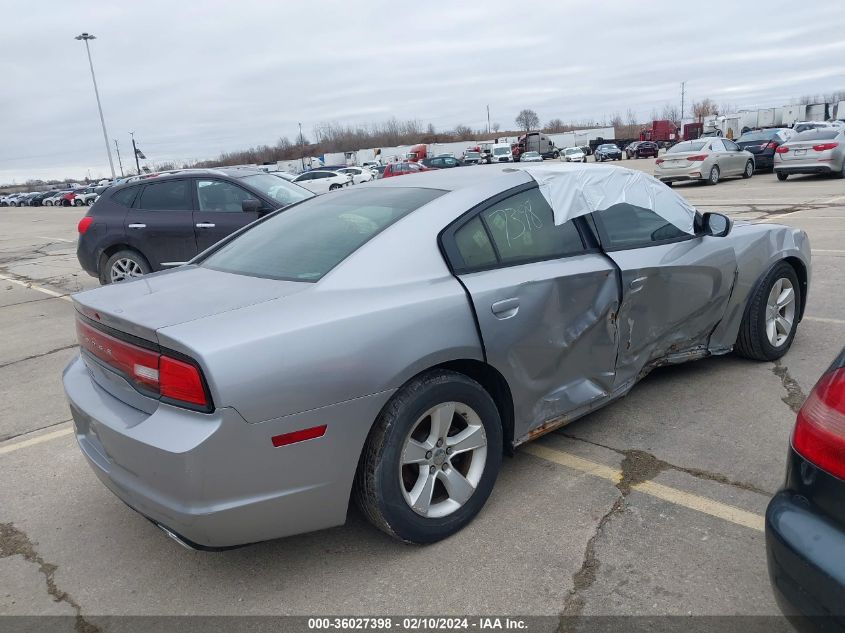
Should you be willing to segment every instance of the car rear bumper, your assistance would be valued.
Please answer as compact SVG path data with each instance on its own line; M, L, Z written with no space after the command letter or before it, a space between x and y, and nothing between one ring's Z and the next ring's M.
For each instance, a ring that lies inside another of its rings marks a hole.
M841 168L831 164L817 163L811 163L799 165L791 165L782 162L774 164L774 170L776 173L793 174L834 174L840 172Z
M91 371L102 371L116 381L124 380L111 372L89 368L82 356L75 358L64 371L63 382L72 413L77 442L98 479L121 500L183 543L193 547L212 549L231 547L335 526L344 523L350 492L360 451L373 418L391 395L386 392L261 423L247 423L235 409L223 407L207 415L158 402L153 414L134 408L113 396L96 382ZM328 425L323 437L274 448L272 437L324 424Z
M772 587L781 610L788 616L808 616L822 620L807 623L814 629L821 623L830 631L845 631L845 531L818 510L803 496L791 490L781 490L771 501L766 511L765 532L769 574Z
M655 173L653 176L662 182L698 181L706 178L699 172L691 172L689 173L666 175Z

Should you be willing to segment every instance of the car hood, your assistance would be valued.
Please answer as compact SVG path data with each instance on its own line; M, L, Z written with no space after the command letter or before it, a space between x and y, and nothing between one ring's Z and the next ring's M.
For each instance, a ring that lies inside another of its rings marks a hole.
M86 316L114 329L148 340L157 341L156 331L162 328L274 300L297 293L312 287L313 283L276 280L233 274L195 266L186 266L78 293L72 297L76 309Z

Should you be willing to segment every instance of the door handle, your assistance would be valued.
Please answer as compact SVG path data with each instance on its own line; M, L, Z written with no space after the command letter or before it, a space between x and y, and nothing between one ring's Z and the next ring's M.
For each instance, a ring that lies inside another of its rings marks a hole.
M631 292L637 292L641 290L644 286L646 281L647 281L647 277L643 276L644 277L639 277L631 281L629 285Z
M492 313L498 318L503 320L511 318L517 314L519 307L519 298L511 298L495 302L491 306Z
M132 223L127 225L127 228L136 229L146 228L146 224L140 223Z
M213 223L197 223L195 226L198 228L215 228L216 225Z

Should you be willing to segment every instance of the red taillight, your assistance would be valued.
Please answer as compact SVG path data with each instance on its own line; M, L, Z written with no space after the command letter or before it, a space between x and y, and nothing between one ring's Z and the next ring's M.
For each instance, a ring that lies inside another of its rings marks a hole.
M93 217L86 216L79 221L77 229L79 234L84 234L89 228L93 221Z
M793 448L806 459L830 474L845 480L845 368L839 368L823 376L815 386L799 412L792 440Z
M815 145L811 148L818 152L826 151L834 149L838 147L838 143L834 142L829 143L824 143Z
M706 160L708 158L708 154L698 154L700 155L695 155L687 157L686 160L690 162L698 162Z
M210 410L210 404L199 368L194 365L128 342L95 328L77 317L76 326L79 345L86 351L119 373L138 390L153 397L165 398L175 404L182 404L203 410Z
M784 154L789 152L789 148L785 146L780 146L775 149L776 153L780 154Z
M657 158L655 162L657 164L663 164L661 163L665 162L663 158Z
M764 150L768 149L772 149L776 151L779 146L778 142L773 141L769 141L761 148Z

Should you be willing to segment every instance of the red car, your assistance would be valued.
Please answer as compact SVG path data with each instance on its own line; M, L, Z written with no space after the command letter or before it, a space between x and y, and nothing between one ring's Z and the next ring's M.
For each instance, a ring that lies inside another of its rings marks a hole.
M63 196L56 204L58 206L74 206L74 201L76 197L76 192L69 192Z
M414 162L400 162L388 164L385 168L381 178L406 175L431 170L431 169Z

